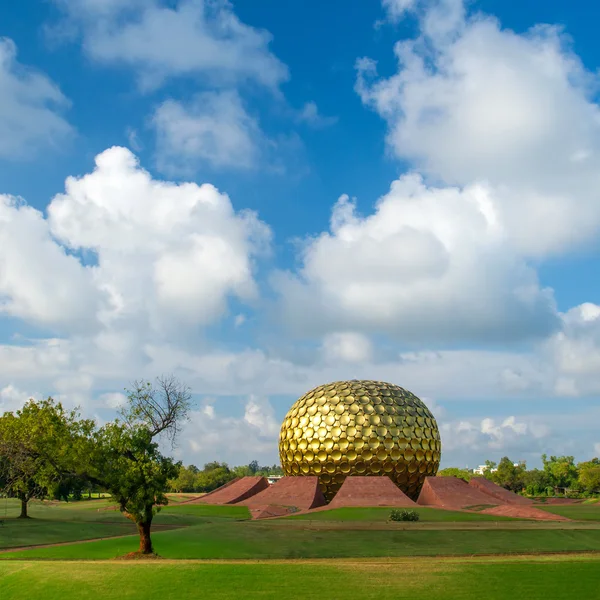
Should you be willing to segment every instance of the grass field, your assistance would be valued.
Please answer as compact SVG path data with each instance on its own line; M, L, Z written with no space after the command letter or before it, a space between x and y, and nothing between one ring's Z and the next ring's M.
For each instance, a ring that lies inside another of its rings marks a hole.
M222 600L244 598L277 599L321 597L331 600L358 598L369 600L399 600L420 597L441 600L470 600L476 597L488 600L503 600L517 595L532 600L570 600L574 598L598 599L600 577L600 557L545 558L436 560L420 559L365 561L314 561L217 563L155 561L148 563L102 562L98 563L30 562L22 561L0 562L0 582L3 600L19 600L30 596L33 590L43 591L44 600L55 600L72 597L82 600L101 598L105 600L139 598L169 600L184 600L201 597L206 600Z
M472 513L464 513L428 508L418 508L421 519L418 523L391 523L387 521L390 510L385 508L346 508L275 520L251 521L246 507L181 504L165 507L155 519L153 537L156 550L162 557L173 559L258 559L385 557L477 554L600 551L600 523L590 519L578 522L532 522ZM81 503L32 505L31 514L39 517L29 520L7 519L0 529L0 549L41 546L0 555L4 559L28 558L45 559L111 559L136 550L138 541L133 526L116 511L106 509L108 505L103 499ZM49 544L88 540L93 538L109 538L77 544L40 547ZM580 511L585 517L593 507L576 506L567 508Z
M591 503L589 504L585 504L545 506L539 506L542 510L570 518L570 519L579 520L600 521L600 505L596 503Z
M258 559L384 557L512 553L600 551L600 528L563 529L559 528L502 528L492 522L488 528L468 529L446 528L426 529L405 524L405 528L391 527L344 527L326 522L312 523L272 521L268 522L239 522L232 519L219 519L179 529L154 533L153 538L156 551L163 557L173 559ZM78 559L111 559L137 549L137 536L131 536L72 545L53 546L3 554L2 558Z
M0 529L0 598L7 600L35 597L31 590L43 590L44 600L73 596L79 599L98 598L184 599L201 597L206 599L261 598L304 598L310 589L329 599L343 598L388 599L412 598L424 594L434 599L503 599L518 594L529 599L600 598L600 505L549 506L544 509L578 519L570 522L538 522L418 507L419 523L389 523L389 508L346 508L265 521L252 521L246 507L172 503L154 518L153 544L161 559L149 561L113 560L138 548L134 526L102 499L74 503L32 503L30 520L17 520L18 508L15 502L0 503L0 520L8 515Z

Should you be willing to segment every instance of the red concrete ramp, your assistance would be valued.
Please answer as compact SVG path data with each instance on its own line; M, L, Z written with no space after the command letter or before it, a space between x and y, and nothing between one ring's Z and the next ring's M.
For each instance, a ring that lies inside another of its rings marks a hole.
M258 476L248 476L240 479L236 479L205 495L197 499L192 503L221 504L233 504L247 499L267 489L269 486L268 480L264 477Z
M190 503L194 503L202 498L206 498L216 493L221 491L239 481L240 479L238 476L225 484L214 490L210 492L197 497L193 498L188 501Z
M417 504L409 498L393 483L389 477L385 476L348 476L327 508L384 506L395 507L413 507Z
M472 486L482 492L491 496L494 500L498 500L502 505L519 505L524 506L533 504L533 500L523 497L508 490L483 477L475 477L470 480L469 485Z
M260 493L238 503L252 508L272 505L287 506L291 506L295 507L299 510L306 510L320 506L325 505L326 501L319 487L318 477L314 476L286 476Z
M444 508L459 509L466 507L478 505L496 505L501 503L498 500L468 484L464 480L453 477L426 477L425 481L417 502L420 505L440 507Z

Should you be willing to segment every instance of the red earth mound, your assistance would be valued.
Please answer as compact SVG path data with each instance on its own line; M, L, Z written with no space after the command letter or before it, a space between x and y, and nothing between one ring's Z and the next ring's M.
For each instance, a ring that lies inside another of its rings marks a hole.
M420 505L441 507L445 508L460 509L466 507L480 505L490 505L499 504L500 502L489 495L468 484L464 480L454 477L426 477L425 481L417 502Z
M269 487L268 481L265 477L257 476L248 476L230 482L211 492L191 502L192 503L221 504L231 504L240 502L258 494Z
M314 476L288 476L283 478L260 493L238 503L252 508L271 505L286 506L293 506L300 510L305 510L325 505L325 499L319 487L318 477Z
M499 501L504 505L516 505L529 506L533 504L533 500L524 497L509 491L483 477L475 477L470 480L469 485L474 487L480 491L492 497L493 499L492 503Z
M526 519L553 521L569 521L570 519L562 516L547 512L537 508L529 506L503 505L498 506L482 510L481 513L499 516L503 516Z
M384 506L397 507L413 507L417 504L407 497L391 480L388 476L348 476L327 508Z
M295 507L270 504L272 505L249 507L249 510L253 519L259 519L281 517L296 513Z

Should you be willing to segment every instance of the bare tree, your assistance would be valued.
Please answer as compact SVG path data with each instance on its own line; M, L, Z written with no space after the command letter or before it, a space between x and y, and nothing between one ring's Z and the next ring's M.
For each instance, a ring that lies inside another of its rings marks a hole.
M121 410L121 416L131 425L144 425L152 438L165 434L173 446L183 423L189 419L188 415L191 405L191 389L180 382L173 375L156 377L156 385L140 380L132 382L131 389L127 390L129 404Z

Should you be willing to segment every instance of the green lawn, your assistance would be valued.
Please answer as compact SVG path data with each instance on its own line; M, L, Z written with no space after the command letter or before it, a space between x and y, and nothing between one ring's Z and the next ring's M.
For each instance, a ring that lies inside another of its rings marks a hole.
M550 523L516 520L475 513L471 514L428 508L417 508L422 520L416 523L388 523L390 508L345 508L274 520L251 521L247 507L180 504L166 507L155 518L153 535L156 551L167 559L262 559L383 557L554 552L600 551L600 523L589 519L585 522ZM137 549L138 539L134 527L118 511L106 510L103 499L86 503L52 504L35 503L30 513L44 517L29 520L7 519L0 529L0 549L104 538L113 538L76 544L37 548L1 554L0 559L12 560L18 558L85 559L111 559ZM558 508L600 511L597 506L558 507ZM94 502L100 503L96 511L89 508Z
M48 544L92 539L97 538L132 534L136 531L135 526L124 519L119 523L67 522L63 522L52 520L21 520L11 519L5 521L0 527L0 549L28 546L40 544Z
M420 523L403 524L403 528L367 523L358 527L347 527L326 522L282 521L236 521L232 519L220 519L178 529L153 533L153 538L156 551L165 558L180 559L230 559L382 557L511 553L600 551L600 531L598 527L577 529L552 527L545 530L540 523L519 530L515 527L518 523L507 523L508 528L503 528L500 523L490 523L488 527L472 528L468 523L463 530L457 527L423 528ZM111 559L137 549L138 541L136 536L85 543L34 549L3 554L0 558Z
M364 507L348 507L288 517L288 519L318 520L337 521L388 521L392 509L388 508L378 507L362 508ZM491 515L453 511L431 508L424 508L420 507L413 510L419 513L420 521L441 522L495 521L500 521L515 520L508 517L500 517Z
M359 598L366 600L398 600L418 598L434 598L438 600L471 600L479 597L488 600L504 600L518 595L529 600L570 600L574 598L598 599L600 559L585 557L538 559L530 557L526 560L507 559L482 560L478 559L446 560L415 559L398 561L302 562L231 563L227 564L178 563L155 561L148 563L103 562L99 563L30 562L20 561L0 563L0 582L3 600L19 600L32 597L32 591L37 590L45 600L61 600L70 597L80 600L143 598L147 600L187 600L201 597L205 600L223 600L243 598L290 599L318 596L332 600Z
M32 519L22 520L14 518L18 511L10 512L11 518L0 517L3 523L0 527L0 549L37 545L69 542L114 536L129 535L136 532L136 527L117 511L105 510L106 502L99 500L86 502L54 504L33 503L30 512ZM155 517L154 524L157 530L164 526L181 527L206 523L218 523L224 520L237 520L250 519L247 507L191 505L175 505L166 507ZM95 510L91 507L94 503L98 503Z
M567 517L574 520L596 521L600 521L600 505L596 503L590 504L561 505L541 506L539 508L548 512Z
M188 515L200 519L225 519L246 520L250 518L250 514L248 508L244 506L221 505L185 504L164 507L156 517L157 523L174 515Z

